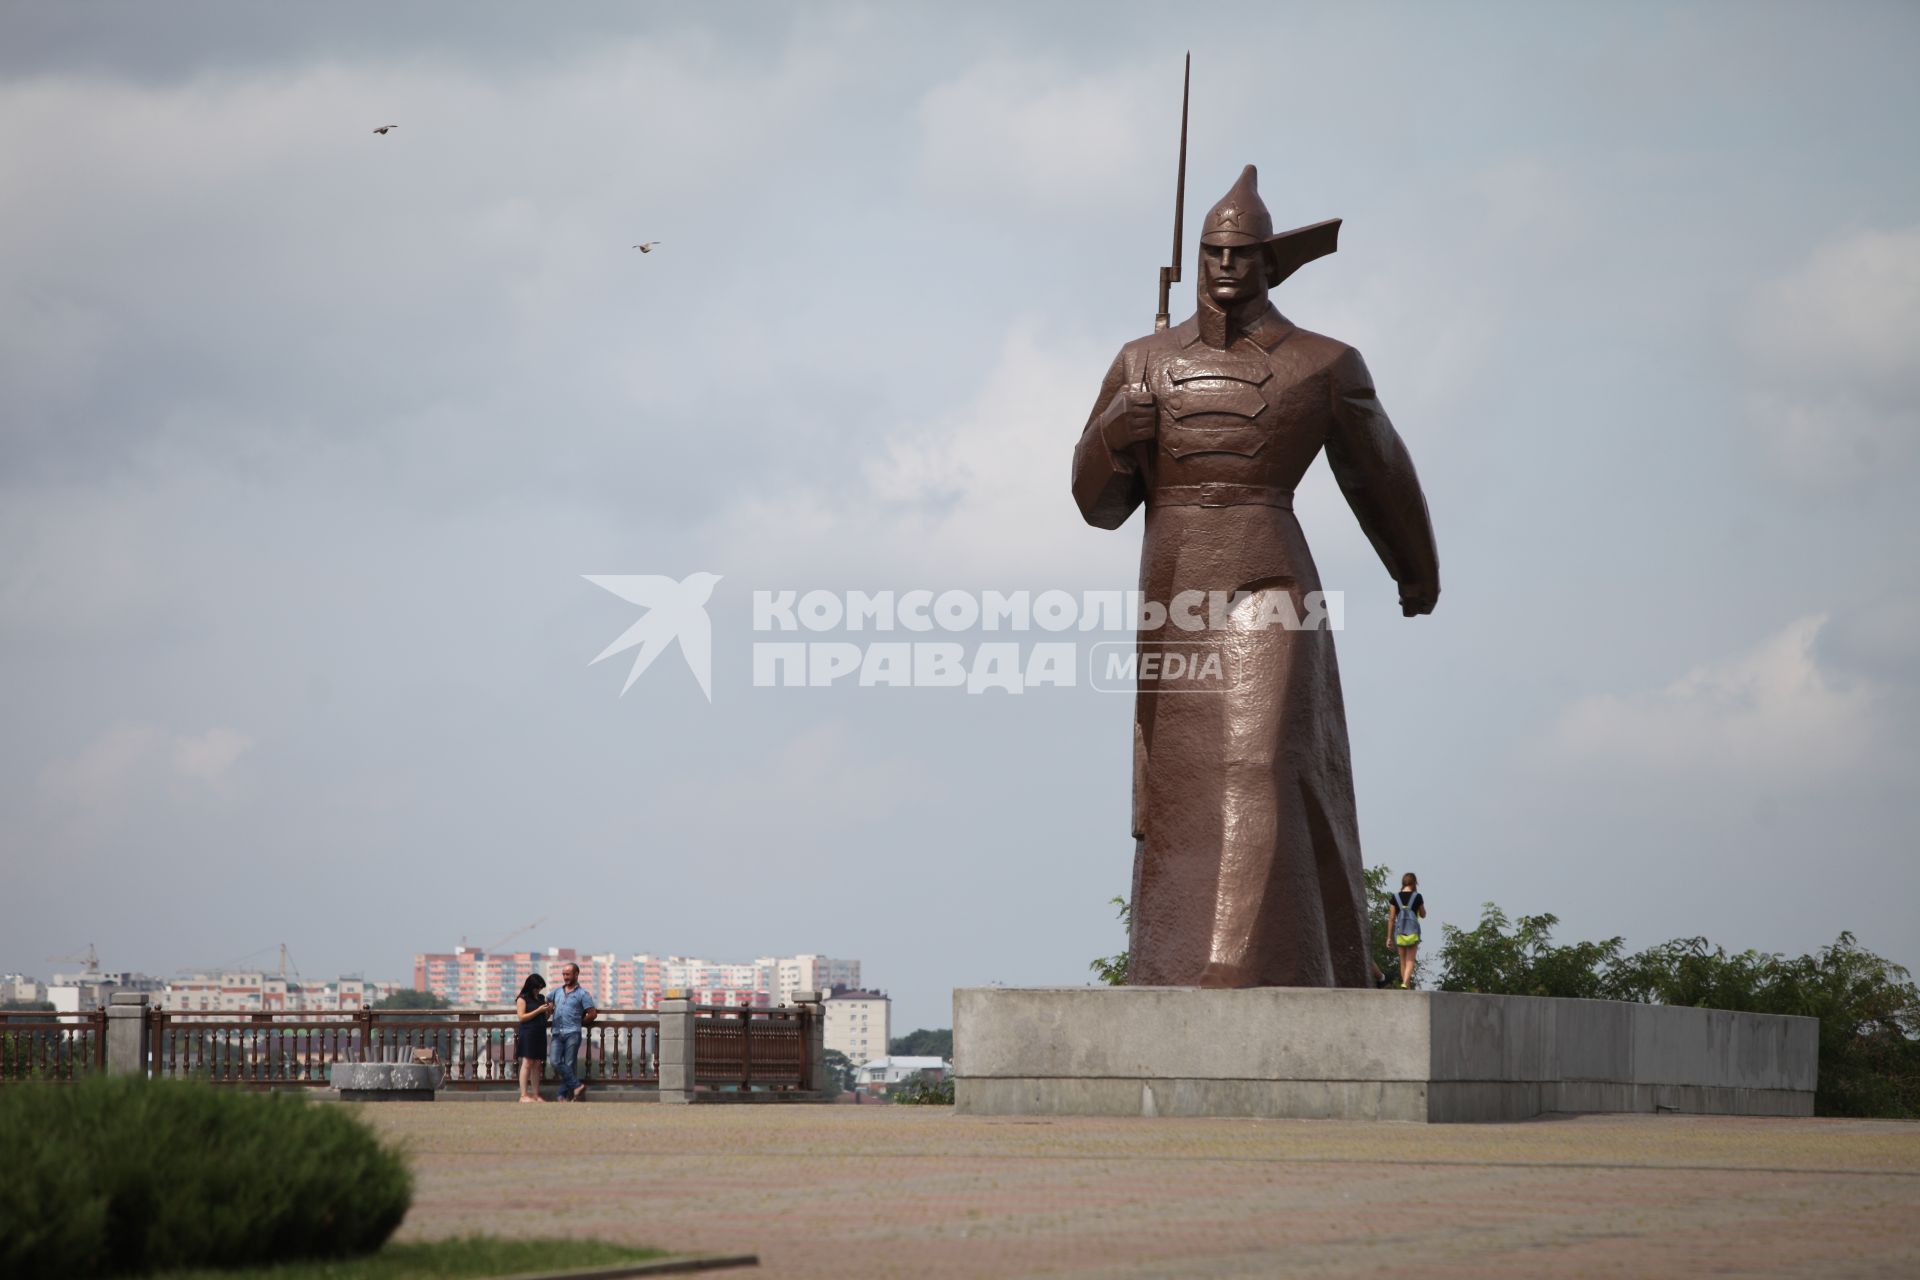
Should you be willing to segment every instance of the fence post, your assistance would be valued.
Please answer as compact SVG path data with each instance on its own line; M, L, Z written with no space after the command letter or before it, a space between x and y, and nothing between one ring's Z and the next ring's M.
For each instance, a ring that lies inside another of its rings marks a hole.
M805 1015L802 1089L821 1092L825 1096L831 1097L825 1058L825 1044L824 1005L821 993L816 990L801 990L794 993L792 999Z
M111 1074L147 1074L147 1037L148 993L119 991L111 994L106 1012L106 1071Z
M661 1102L688 1103L693 1099L695 1084L695 1027L692 1000L680 996L662 998L659 1004L659 1097Z

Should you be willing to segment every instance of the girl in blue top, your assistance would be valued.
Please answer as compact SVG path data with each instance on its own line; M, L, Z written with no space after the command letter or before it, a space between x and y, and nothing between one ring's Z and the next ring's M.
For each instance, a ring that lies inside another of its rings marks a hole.
M1417 962L1417 953L1421 938L1421 921L1426 915L1424 900L1418 889L1417 876L1410 872L1403 874L1401 891L1390 897L1389 943L1397 949L1400 960L1402 989L1412 989L1414 985L1413 975Z

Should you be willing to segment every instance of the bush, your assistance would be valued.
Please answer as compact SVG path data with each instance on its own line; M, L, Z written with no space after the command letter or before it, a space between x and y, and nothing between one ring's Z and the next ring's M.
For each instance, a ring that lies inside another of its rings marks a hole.
M1842 933L1835 943L1813 955L1787 960L1768 956L1772 973L1761 1006L1762 1011L1815 1017L1820 1020L1820 1050L1816 1110L1818 1114L1920 1118L1920 994L1906 969L1858 946L1850 933Z
M1604 999L1812 1017L1819 1021L1818 1081L1814 1107L1820 1115L1920 1118L1920 992L1906 969L1858 946L1849 932L1815 954L1791 958L1752 951L1731 954L1699 937L1678 939L1623 957L1621 938L1556 946L1550 937L1558 918L1551 915L1523 916L1512 923L1496 905L1487 904L1474 931L1446 927L1440 987L1444 990Z
M888 1094L889 1100L897 1104L914 1105L955 1105L955 1085L952 1077L936 1080L928 1073L922 1073L903 1081L891 1088Z
M1440 990L1569 998L1606 999L1624 998L1614 977L1625 940L1617 936L1606 941L1555 945L1550 938L1559 918L1550 914L1523 916L1512 922L1496 904L1483 905L1480 924L1471 931L1443 925L1444 946L1439 984Z
M411 1179L403 1160L348 1111L295 1097L249 1094L204 1084L102 1076L73 1084L22 1084L0 1088L0 1149L8 1153L6 1175L0 1182L0 1273L15 1277L131 1275L166 1269L239 1266L296 1259L351 1256L377 1250L398 1226L411 1201Z

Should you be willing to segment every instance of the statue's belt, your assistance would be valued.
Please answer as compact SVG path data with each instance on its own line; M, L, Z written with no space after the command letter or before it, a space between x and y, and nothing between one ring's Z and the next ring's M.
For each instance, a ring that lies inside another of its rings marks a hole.
M1220 482L1160 486L1152 491L1149 498L1149 506L1186 506L1219 507L1250 505L1261 505L1292 511L1293 492L1273 486Z

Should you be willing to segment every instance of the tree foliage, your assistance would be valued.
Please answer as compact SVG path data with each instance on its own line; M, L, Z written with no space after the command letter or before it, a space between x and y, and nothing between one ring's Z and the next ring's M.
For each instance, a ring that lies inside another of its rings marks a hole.
M847 1055L838 1050L829 1049L824 1052L828 1078L827 1090L831 1096L852 1091L855 1083L854 1077L855 1067Z
M1495 904L1487 904L1475 930L1446 927L1440 989L1500 994L1591 998L1811 1017L1820 1021L1816 1112L1825 1115L1920 1117L1920 992L1906 969L1861 947L1850 932L1813 954L1792 958L1752 950L1732 954L1700 937L1677 939L1627 955L1620 938L1557 946L1550 937L1559 920L1549 913L1510 920Z
M888 1092L888 1097L891 1102L904 1105L939 1105L950 1106L955 1104L955 1082L951 1076L935 1079L932 1072L921 1072L895 1085Z
M1090 962L1089 968L1103 984L1114 986L1126 986L1130 959L1130 950L1123 950L1115 955L1097 958ZM1125 935L1130 939L1131 927L1131 903L1126 899L1116 896L1109 901L1115 907Z
M1623 938L1556 946L1550 936L1559 919L1551 914L1523 916L1512 922L1495 903L1484 904L1479 925L1471 931L1443 925L1440 990L1587 999L1630 998L1621 994L1612 971L1619 962L1624 944Z
M951 1029L919 1029L902 1036L892 1038L889 1043L889 1054L896 1056L938 1057L944 1060L952 1058L953 1042Z
M1549 913L1510 918L1497 904L1487 903L1473 930L1443 925L1439 986L1442 991L1611 1000L1811 1017L1820 1021L1816 1112L1826 1115L1920 1118L1920 991L1907 969L1859 946L1851 932L1813 954L1793 958L1750 950L1731 953L1701 937L1676 939L1628 955L1622 937L1562 944L1552 938L1560 919ZM1397 956L1386 946L1388 869L1377 866L1366 871L1372 955L1385 972L1397 973ZM1126 984L1129 952L1094 960L1089 967L1105 984ZM1114 898L1121 922L1131 925L1129 902Z
M377 1010L438 1010L451 1008L450 1002L434 993L407 988L397 990L372 1004L370 1008Z

